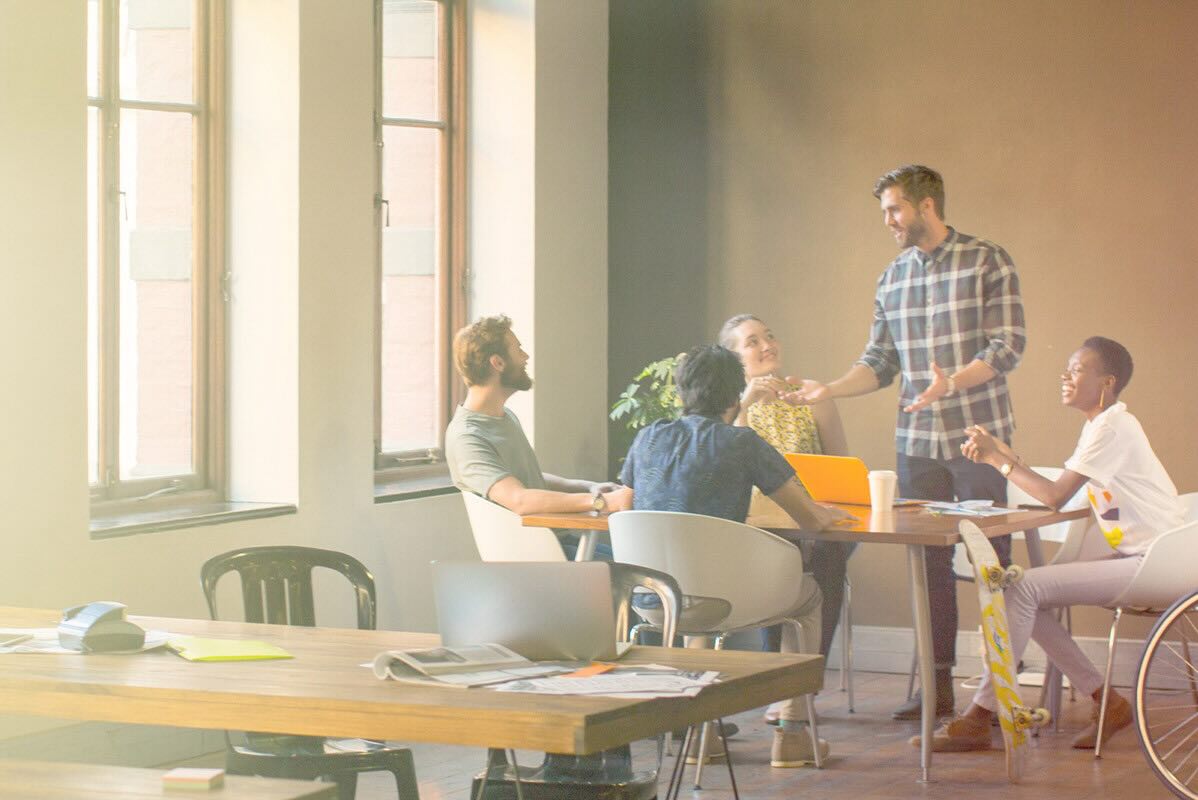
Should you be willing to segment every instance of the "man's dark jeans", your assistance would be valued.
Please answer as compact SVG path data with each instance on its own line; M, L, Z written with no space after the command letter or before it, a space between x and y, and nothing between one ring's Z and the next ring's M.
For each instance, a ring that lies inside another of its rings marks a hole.
M988 465L974 463L963 457L945 461L901 454L897 454L898 494L904 498L944 501L979 499L993 500L997 506L1005 504L1007 499L1007 482L997 470ZM958 613L956 597L956 581L953 569L953 547L927 546L925 550L928 581L934 660L937 669L949 668L955 665L955 648L958 624ZM1003 566L1010 565L1011 536L990 539Z

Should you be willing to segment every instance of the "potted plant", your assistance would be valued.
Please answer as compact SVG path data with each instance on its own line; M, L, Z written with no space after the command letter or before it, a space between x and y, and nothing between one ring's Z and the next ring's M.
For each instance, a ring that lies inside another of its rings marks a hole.
M621 422L633 433L659 419L675 419L681 414L681 407L672 377L680 356L671 356L648 364L633 380L613 404L609 416L612 421Z

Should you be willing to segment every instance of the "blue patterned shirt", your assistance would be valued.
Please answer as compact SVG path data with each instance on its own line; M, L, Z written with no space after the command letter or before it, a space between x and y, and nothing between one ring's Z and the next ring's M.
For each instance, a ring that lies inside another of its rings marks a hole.
M878 279L870 341L858 362L873 370L880 386L887 386L901 373L896 432L896 450L909 456L943 459L959 456L965 428L977 424L1009 444L1015 425L1005 374L1018 366L1027 340L1016 268L1007 253L996 244L949 229L949 237L928 255L914 246L902 252ZM992 380L937 401L911 414L902 410L931 384L933 361L950 375L975 360L983 361L998 373Z
M713 417L687 415L677 420L659 420L639 432L627 455L621 475L621 482L634 489L634 509L696 513L744 522L748 514L753 485L768 496L795 477L795 472L781 455L749 428L733 426Z

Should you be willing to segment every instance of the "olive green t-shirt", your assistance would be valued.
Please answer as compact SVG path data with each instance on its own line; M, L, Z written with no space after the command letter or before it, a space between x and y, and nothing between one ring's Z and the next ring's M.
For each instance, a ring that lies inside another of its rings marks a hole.
M458 487L475 493L485 498L493 484L510 475L514 476L528 489L545 489L545 482L534 452L525 435L516 414L505 407L503 417L496 417L472 411L459 405L447 429L445 442L446 458L451 477Z

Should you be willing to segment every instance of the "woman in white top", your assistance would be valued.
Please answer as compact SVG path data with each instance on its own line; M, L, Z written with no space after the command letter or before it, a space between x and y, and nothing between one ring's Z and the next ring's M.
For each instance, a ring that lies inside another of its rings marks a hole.
M1006 444L977 427L968 430L970 440L962 446L962 453L973 461L993 465L1013 483L1053 509L1059 508L1083 487L1111 551L1106 559L1046 566L1027 570L1022 580L1005 590L1013 660L1019 660L1032 637L1077 688L1095 700L1091 724L1072 741L1075 748L1088 749L1095 747L1103 679L1052 612L1055 608L1072 605L1107 605L1119 596L1134 577L1144 552L1157 536L1184 523L1184 510L1173 483L1155 455L1138 421L1117 398L1132 376L1132 359L1125 347L1104 337L1091 337L1071 356L1061 379L1061 404L1079 410L1087 419L1073 455L1065 463L1064 473L1054 481L1033 472ZM966 712L936 732L932 748L939 751L989 749L991 720L997 706L988 671ZM1104 740L1133 720L1128 700L1111 691L1103 733Z

